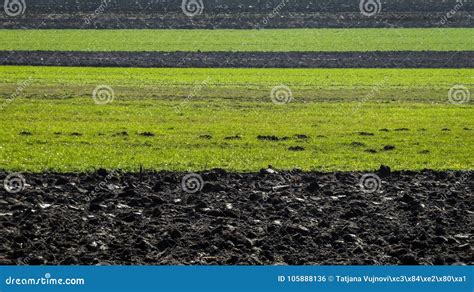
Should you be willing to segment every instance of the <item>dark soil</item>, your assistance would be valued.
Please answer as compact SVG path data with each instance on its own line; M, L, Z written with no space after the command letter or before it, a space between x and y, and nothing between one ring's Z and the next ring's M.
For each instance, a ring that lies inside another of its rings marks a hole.
M377 173L381 178L380 190L374 193L364 193L358 183L363 173L304 173L299 171L276 173L270 169L263 170L258 174L240 174L217 170L201 173L203 184L199 186L202 191L192 194L184 192L181 187L185 173L124 173L101 170L93 174L25 174L26 188L20 193L10 194L0 187L0 264L63 265L119 264L160 265L178 264L229 265L238 264L251 265L274 264L303 265L328 264L383 265L402 265L433 264L437 265L474 264L472 232L474 174L470 172L390 172L390 168L382 167ZM2 181L8 173L0 173Z
M28 3L23 15L16 17L10 17L3 13L0 14L0 28L97 28L101 29L116 28L144 29L149 28L207 28L307 28L388 27L473 27L472 12L474 8L472 1L464 1L460 3L454 1L424 0L381 0L378 13L370 17L361 14L360 1L348 0L316 1L312 0L289 1L277 0L224 0L202 1L201 11L193 17L186 16L182 9L182 1L165 1L145 0L123 1L105 1L89 0L35 0Z
M199 28L208 29L230 28L234 29L271 28L335 28L392 27L472 27L473 19L470 11L463 10L457 12L455 17L446 18L446 13L453 9L454 3L446 9L437 12L427 11L413 11L409 9L404 12L385 12L385 9L380 13L370 18L360 13L357 6L352 12L289 12L283 11L276 15L269 10L268 13L251 13L239 11L233 11L233 13L206 13L200 16L190 17L181 12L147 12L124 13L107 11L101 14L72 12L64 13L53 11L49 13L32 13L28 11L24 16L19 18L9 17L5 14L0 14L0 28L9 28L70 29L94 28L99 29L162 29L166 28L181 29Z
M238 13L249 12L268 13L273 12L277 7L279 12L352 12L359 11L359 1L347 0L334 0L330 1L312 0L288 1L284 3L280 0L204 0L202 2L203 12L222 13ZM109 12L160 13L170 13L181 11L182 1L154 0L136 0L132 1L114 0L110 0L100 3L96 0L35 0L28 4L28 12L41 12L50 13L59 12L68 13L81 12L97 13L97 14ZM399 0L395 1L387 0L381 0L380 3L384 11L392 12L423 11L436 11L443 12L453 8L453 3L449 1L429 0ZM462 11L473 11L474 4L468 1L463 1ZM104 4L101 10L99 4Z
M474 68L474 51L446 52L437 52L433 51L417 52L406 51L400 52L271 52L172 52L168 53L162 52L63 52L33 51L0 51L0 65L68 66L121 67L166 67L189 68L331 68Z

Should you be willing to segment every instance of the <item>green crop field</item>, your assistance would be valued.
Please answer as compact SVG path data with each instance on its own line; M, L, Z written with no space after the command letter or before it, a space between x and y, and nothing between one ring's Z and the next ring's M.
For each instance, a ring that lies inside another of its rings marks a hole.
M376 168L381 164L391 165L395 169L474 169L474 110L471 104L456 105L448 103L448 89L455 84L463 84L472 89L474 70L428 69L143 69L97 68L30 67L0 66L0 169L39 171L47 170L66 171L84 171L100 167L137 170L141 167L158 170L198 170L216 167L242 171L255 171L270 164L283 169L300 168L306 170L367 170ZM293 100L286 104L274 104L271 98L272 87L286 84L292 90ZM106 105L97 105L92 97L94 88L102 84L110 86L115 96Z
M158 170L199 170L217 167L240 171L255 171L270 164L281 169L300 168L306 170L371 170L385 163L395 169L474 169L474 110L470 101L458 105L449 101L448 92L454 85L462 85L471 91L474 86L474 69L240 69L112 68L0 66L0 169L27 171L85 171L100 167L136 170L142 167ZM247 30L0 30L0 50L91 51L291 51L468 51L473 49L474 29L466 28L428 29L295 29ZM272 90L282 86L289 88L291 99L288 103L278 105L272 97ZM103 85L110 87L108 104L98 105L93 97L95 88Z
M368 51L450 51L471 50L474 46L474 28L445 28L419 29L295 29L251 30L80 30L0 30L0 50L6 51L13 50L90 51L228 51Z
M447 103L447 92L455 84L473 85L473 69L236 69L160 68L151 69L141 68L95 68L4 66L0 68L0 94L5 97L14 92L18 83L29 79L29 86L23 89L23 95L29 97L90 97L93 90L97 85L105 84L113 87L117 97L187 98L191 93L193 100L207 97L233 99L241 98L269 101L271 88L283 84L290 87L297 102L308 101L358 101L370 95L370 101L418 101ZM377 94L369 95L376 88Z

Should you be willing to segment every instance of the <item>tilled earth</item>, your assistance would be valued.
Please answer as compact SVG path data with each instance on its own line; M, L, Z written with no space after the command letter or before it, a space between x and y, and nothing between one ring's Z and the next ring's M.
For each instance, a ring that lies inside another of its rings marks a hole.
M474 68L474 51L449 51L445 52L427 51L404 51L400 52L392 51L368 52L231 52L98 52L35 51L0 51L0 65L65 66L126 67L166 67L189 68Z
M76 13L72 12L66 13L54 10L48 13L34 13L28 10L27 15L22 17L9 17L5 14L0 14L0 27L7 29L15 28L20 29L27 28L48 29L52 28L57 29L71 28L78 29L88 28L105 29L189 29L193 28L212 29L295 28L340 28L385 27L389 28L398 27L472 27L472 11L458 11L455 17L450 17L447 21L443 21L451 7L445 10L437 11L413 11L415 7L408 7L406 12L382 12L369 18L358 11L334 13L328 12L288 12L282 11L276 15L272 11L257 13L249 13L238 11L232 11L228 13L206 13L193 17L189 17L181 12L165 12L153 11L152 13L140 12L139 17L136 13L110 12L100 13L88 12Z
M192 177L185 173L130 173L99 171L89 174L23 174L26 184L21 192L14 194L0 188L0 264L57 265L95 264L102 265L114 264L165 265L175 264L260 265L264 264L301 265L339 264L370 265L414 265L418 264L439 265L474 264L472 233L474 172L390 172L389 168L382 167L376 173L381 183L370 184L370 179L361 184L364 173L307 173L299 171L276 173L270 169L248 174L231 173L217 169ZM0 172L2 179L9 174Z

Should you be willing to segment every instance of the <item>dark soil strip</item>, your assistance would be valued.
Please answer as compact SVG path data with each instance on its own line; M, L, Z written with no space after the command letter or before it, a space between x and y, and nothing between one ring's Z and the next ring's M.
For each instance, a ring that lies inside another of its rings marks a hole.
M339 13L317 12L282 12L275 16L271 12L265 13L247 13L239 11L232 14L222 13L207 13L199 16L189 17L180 12L156 13L118 13L107 11L101 14L89 13L29 13L23 17L15 18L0 14L0 27L7 29L13 28L72 29L92 28L101 29L161 29L165 28L182 29L198 28L203 29L220 29L224 28L231 29L274 28L360 28L365 27L369 28L394 27L473 27L473 19L471 12L461 11L457 12L455 17L446 18L446 14L451 8L438 12L382 12L370 18L358 12L343 12Z
M174 52L170 53L158 52L62 52L40 51L18 51L8 52L3 50L0 54L0 65L66 66L123 67L166 67L189 68L317 68L474 68L474 51L452 52L319 52L301 53L293 52L289 53L281 52L237 52L233 53L221 52Z
M474 174L467 172L436 172L432 171L391 173L388 168L382 168L376 173L381 179L381 185L367 183L365 190L376 191L368 194L359 184L363 173L304 173L299 171L276 173L267 170L254 174L228 173L222 169L201 173L203 184L197 179L195 186L189 180L188 190L198 190L193 195L182 190L183 173L148 173L136 174L100 171L96 174L25 174L26 187L20 193L10 194L0 187L0 264L60 264L64 265L87 264L142 264L146 265L195 264L212 265L247 264L251 265L274 264L304 265L315 264L396 265L431 265L474 264L472 221L474 211L473 188ZM0 173L2 180L8 173Z
M202 2L202 12L236 13L249 12L273 13L290 11L295 12L358 12L360 1L348 0L317 1L313 0L286 1L278 0L242 0L238 1L232 0L206 0L198 2ZM134 1L118 0L110 0L100 3L96 0L35 0L28 3L27 7L29 12L43 12L52 13L65 12L72 13L81 11L85 12L101 14L110 11L117 12L148 13L167 12L165 13L180 12L183 1L132 0ZM395 12L432 11L446 12L452 9L455 3L449 1L429 0L378 0L383 11ZM474 4L468 1L462 1L462 10L471 12L474 8ZM186 0L188 3L192 0ZM97 6L102 3L101 7Z

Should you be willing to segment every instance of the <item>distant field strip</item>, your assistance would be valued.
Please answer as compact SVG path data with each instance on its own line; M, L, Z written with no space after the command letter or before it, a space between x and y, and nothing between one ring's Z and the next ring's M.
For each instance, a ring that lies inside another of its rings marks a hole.
M60 51L0 51L0 65L47 66L124 67L149 68L474 68L474 51L412 51L342 52L210 52L82 52Z
M446 103L448 90L454 85L460 84L472 89L474 82L474 69L245 69L141 68L115 68L0 66L0 97L7 98L13 93L21 82L28 80L29 86L23 89L22 94L28 97L47 97L58 98L84 96L90 96L95 87L102 84L113 86L117 98L187 98L191 95L192 99L207 98L233 98L268 99L272 88L282 84L291 87L296 102L310 100L359 100L370 95L370 100L391 101L433 101Z
M36 50L65 51L161 51L165 52L184 51L198 51L207 52L211 51L228 52L240 51L261 52L285 52L290 51L301 52L329 51L333 52L348 51L463 51L474 50L474 28L411 28L409 29L275 29L251 30L98 30L0 30L0 50L7 51L32 51Z
M73 85L107 83L111 85L123 85L138 86L143 85L174 86L192 85L197 82L209 79L208 86L213 87L267 86L273 84L283 82L300 87L308 86L321 87L355 87L360 86L369 87L374 85L386 76L388 77L387 85L401 87L420 87L441 88L454 84L473 84L474 69L276 69L241 69L185 68L104 68L82 67L45 67L23 66L0 66L0 84L11 83L16 83L30 77L38 84L65 85Z

